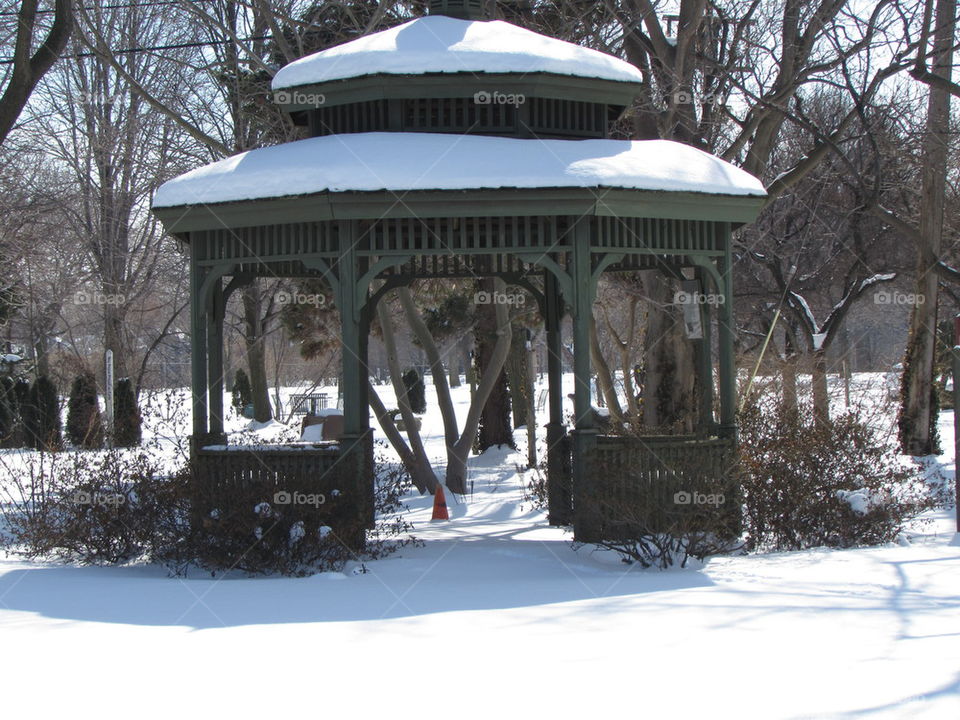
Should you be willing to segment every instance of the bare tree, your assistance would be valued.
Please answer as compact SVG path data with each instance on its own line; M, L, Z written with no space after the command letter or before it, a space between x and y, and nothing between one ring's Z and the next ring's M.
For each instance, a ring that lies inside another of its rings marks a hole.
M618 132L627 137L672 139L699 147L745 168L765 181L771 200L788 191L821 164L887 80L910 66L915 27L910 23L914 6L898 0L882 0L865 11L846 0L778 0L770 4L748 0L681 0L673 13L654 0L607 0L602 4L571 1L554 4L498 3L499 11L512 20L623 56L643 72L642 92ZM646 380L644 407L650 423L688 427L695 412L695 391L691 385L692 345L683 335L683 325L671 317L671 283L652 279L645 358ZM828 125L810 125L803 98L816 86L838 84L856 100ZM786 127L807 127L804 145L787 166L776 164L776 151Z
M913 306L902 380L902 404L898 421L902 448L905 453L918 456L939 452L936 420L938 407L933 382L935 360L939 278L937 267L941 260L941 241L943 232L944 206L950 126L950 86L936 80L950 80L952 69L956 24L956 0L938 0L936 4L936 25L933 32L934 69L927 72L925 59L933 1L928 0L925 7L921 41L913 74L930 84L927 112L927 124L923 152L923 177L917 247L916 292L924 301Z
M52 24L45 31L38 23L39 0L23 0L16 16L15 38L9 72L5 76L6 85L0 98L0 145L4 142L14 126L40 80L51 68L67 45L73 24L73 0L56 0Z
M174 313L158 317L172 307L158 300L158 285L171 264L163 251L163 230L147 210L156 178L182 149L181 138L168 119L156 113L137 95L128 91L126 81L110 62L84 51L79 37L71 45L72 58L48 73L41 87L50 107L31 111L30 142L62 166L70 176L77 200L64 204L63 211L77 247L85 249L86 259L78 268L94 279L93 301L84 310L101 321L103 347L113 352L117 377L130 377L137 390L146 368L146 360L174 325L174 320L183 302L173 303ZM152 7L130 6L117 7L99 2L85 5L85 16L113 46L161 45L169 30L162 14ZM126 76L160 86L167 70L156 57L128 52L117 59Z

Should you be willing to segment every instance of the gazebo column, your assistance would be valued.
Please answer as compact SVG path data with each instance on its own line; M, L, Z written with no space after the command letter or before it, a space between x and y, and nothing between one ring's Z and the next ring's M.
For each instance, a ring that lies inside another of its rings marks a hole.
M374 495L373 448L372 431L369 424L367 346L368 324L361 299L366 297L366 287L359 287L360 270L356 249L360 223L353 221L341 223L339 236L341 253L337 262L338 278L335 288L341 319L342 393L343 403L344 429L340 442L340 460L337 465L343 484L350 487L350 495L359 499L357 506L359 517L357 536L344 540L357 548L363 544L363 528L372 528L375 518Z
M196 449L198 443L204 443L207 432L207 418L208 414L207 399L207 341L205 304L201 294L205 271L200 268L198 261L200 255L199 240L194 238L190 244L190 283L191 379L193 428L192 449Z
M223 325L225 308L222 278L216 278L213 283L207 305L206 321L207 343L207 376L209 424L207 441L213 444L223 444L227 441L224 432L224 408L223 404L224 392L223 361Z
M545 319L547 362L549 421L546 426L547 440L548 521L552 525L564 526L572 523L572 508L569 441L563 419L562 362L562 337L563 299L555 273L547 269L544 274Z
M595 290L591 259L591 219L582 216L575 224L570 272L572 287L574 354L574 384L575 428L573 432L573 490L574 538L581 542L593 542L600 539L600 519L594 479L594 458L597 441L597 433L591 401L591 385L590 328Z
M734 352L735 324L733 309L733 277L730 223L724 223L721 227L721 236L724 247L724 256L718 267L720 275L720 291L723 301L719 306L718 339L720 387L720 432L724 437L736 438L736 369Z
M700 303L702 334L702 339L698 341L698 359L697 368L700 385L700 407L699 430L703 433L708 435L714 433L713 400L714 395L713 380L712 336L712 311L710 303ZM697 275L701 292L708 293L709 274L701 268L697 268ZM710 287L711 292L719 293L719 289Z

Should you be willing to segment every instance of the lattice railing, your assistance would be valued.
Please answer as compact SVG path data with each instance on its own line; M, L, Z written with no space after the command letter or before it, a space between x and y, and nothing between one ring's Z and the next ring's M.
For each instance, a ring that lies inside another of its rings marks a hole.
M633 437L599 436L591 470L591 496L598 504L604 536L611 537L627 535L640 529L663 533L679 527L690 528L692 523L682 521L685 514L693 513L697 519L691 526L701 530L710 530L712 526L735 533L739 529L740 497L734 464L736 457L734 444L729 439L664 436Z

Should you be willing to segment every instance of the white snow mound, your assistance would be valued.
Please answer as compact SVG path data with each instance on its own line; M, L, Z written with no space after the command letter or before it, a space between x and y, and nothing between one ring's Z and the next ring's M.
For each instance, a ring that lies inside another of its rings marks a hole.
M636 67L611 55L539 34L503 21L470 21L441 16L428 16L303 57L282 68L271 81L274 90L355 77L380 74L473 73L527 73L538 72L630 82L642 82L642 74Z
M763 184L752 175L716 157L687 145L665 140L543 140L427 133L393 133L379 132L318 137L245 152L193 170L163 184L154 195L153 207L158 208L315 194L323 192L444 190L514 188L590 188L605 187L657 191L681 191L743 196L765 196Z

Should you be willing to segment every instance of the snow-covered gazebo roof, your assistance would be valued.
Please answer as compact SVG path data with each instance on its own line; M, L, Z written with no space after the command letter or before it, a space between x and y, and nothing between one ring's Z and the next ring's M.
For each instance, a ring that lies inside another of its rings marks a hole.
M609 188L761 197L766 194L760 181L743 170L688 145L662 140L639 141L597 140L528 140L514 138L423 133L361 133L320 137L249 151L193 170L162 185L154 196L153 208L163 208L343 192L549 188Z
M543 73L635 83L642 81L642 74L636 67L611 55L539 34L503 21L466 20L438 15L431 15L306 56L282 68L273 79L272 88L278 90L364 76L382 74L390 75L448 73Z

